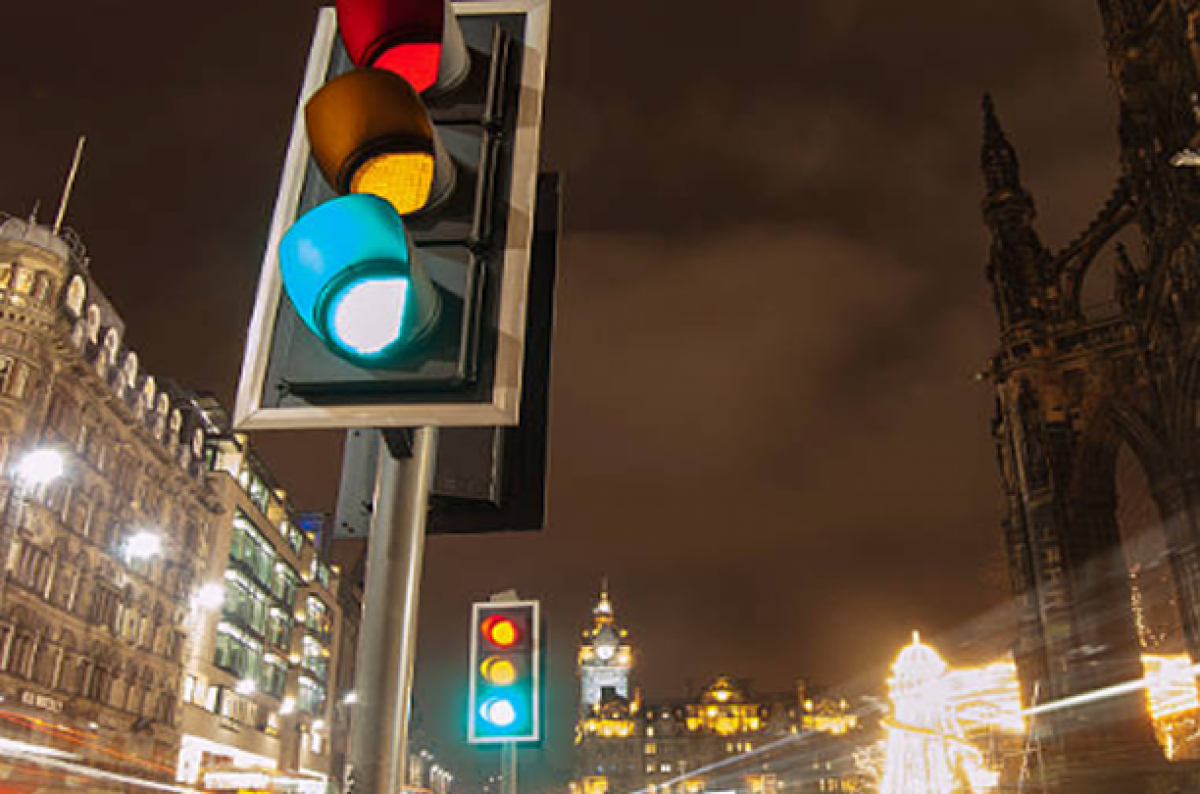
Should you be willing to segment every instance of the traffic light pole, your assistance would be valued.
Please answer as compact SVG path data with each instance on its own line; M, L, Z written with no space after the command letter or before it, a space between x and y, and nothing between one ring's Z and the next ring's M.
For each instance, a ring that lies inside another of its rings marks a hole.
M350 794L398 794L404 790L407 759L408 729L417 635L416 629L428 504L436 463L438 428L428 427L414 430L411 457L404 459L392 445L387 432L379 456L366 579L364 612L360 635L355 682L358 702L351 738L349 789Z
M503 762L502 767L503 787L502 794L517 794L518 789L517 778L517 754L518 746L517 742L509 742L504 745L502 758Z

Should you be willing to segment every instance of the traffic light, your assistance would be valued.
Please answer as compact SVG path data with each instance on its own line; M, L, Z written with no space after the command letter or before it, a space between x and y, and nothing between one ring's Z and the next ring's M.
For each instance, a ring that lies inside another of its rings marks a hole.
M245 429L279 428L510 425L518 423L525 347L525 329L548 27L549 0L484 0L452 4L445 0L342 0L320 12L265 254L237 399L234 423Z
M476 744L540 741L542 695L541 680L539 601L477 603L473 605L468 730L468 742Z

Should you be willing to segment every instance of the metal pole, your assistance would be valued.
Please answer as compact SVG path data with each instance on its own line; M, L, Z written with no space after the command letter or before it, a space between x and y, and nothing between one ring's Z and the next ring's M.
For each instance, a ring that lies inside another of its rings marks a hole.
M503 785L502 790L502 794L517 794L517 750L518 746L516 742L509 742L504 745L502 758L503 762L502 769Z
M414 431L411 459L398 459L385 443L380 450L368 559L363 621L360 632L355 687L358 697L350 750L350 794L401 794L405 785L408 727L417 633L416 628L428 503L436 462L437 428L420 428Z

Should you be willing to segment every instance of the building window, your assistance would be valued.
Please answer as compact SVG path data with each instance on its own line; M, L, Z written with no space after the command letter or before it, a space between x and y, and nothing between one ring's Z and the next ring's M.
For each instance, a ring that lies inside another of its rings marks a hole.
M262 654L261 643L237 627L223 620L218 626L214 665L243 679L259 680Z
M276 556L273 546L259 533L244 514L238 510L234 519L234 531L231 540L230 561L247 572L263 589L270 589Z
M324 686L310 677L302 675L299 679L299 690L298 707L300 711L312 714L317 714L321 712L324 706L326 694Z
M657 752L657 748L656 743L649 742L644 745L644 751L646 755L655 755Z
M302 667L323 682L327 681L328 675L328 655L325 647L312 636L306 634L303 639Z
M182 692L183 703L192 703L196 693L197 678L192 675L186 675Z
M22 546L16 575L17 581L26 587L36 592L44 592L50 570L50 555L33 543L25 542Z
M258 637L266 635L267 625L268 606L265 592L241 572L235 570L227 573L225 591L225 599L222 606L223 617L249 631Z
M277 600L289 609L294 607L296 598L301 582L299 574L289 565L282 561L276 561L274 568L272 587L272 593Z
M310 595L307 599L306 604L307 612L306 621L309 631L315 635L321 641L327 643L331 641L332 637L333 623L331 611L321 599Z
M283 660L270 654L265 657L260 684L260 690L277 698L282 697L286 683L287 673L287 667Z

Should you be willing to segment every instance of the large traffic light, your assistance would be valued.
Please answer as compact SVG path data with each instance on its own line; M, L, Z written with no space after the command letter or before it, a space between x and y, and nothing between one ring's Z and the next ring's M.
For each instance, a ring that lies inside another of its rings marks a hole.
M237 399L236 422L242 429L273 428L512 425L518 421L525 347L526 315L548 27L549 0L485 0L452 4L445 0L340 0L320 12L267 246Z
M540 742L542 695L539 602L535 601L504 602L485 602L473 604L468 729L468 741L475 744L526 742Z

